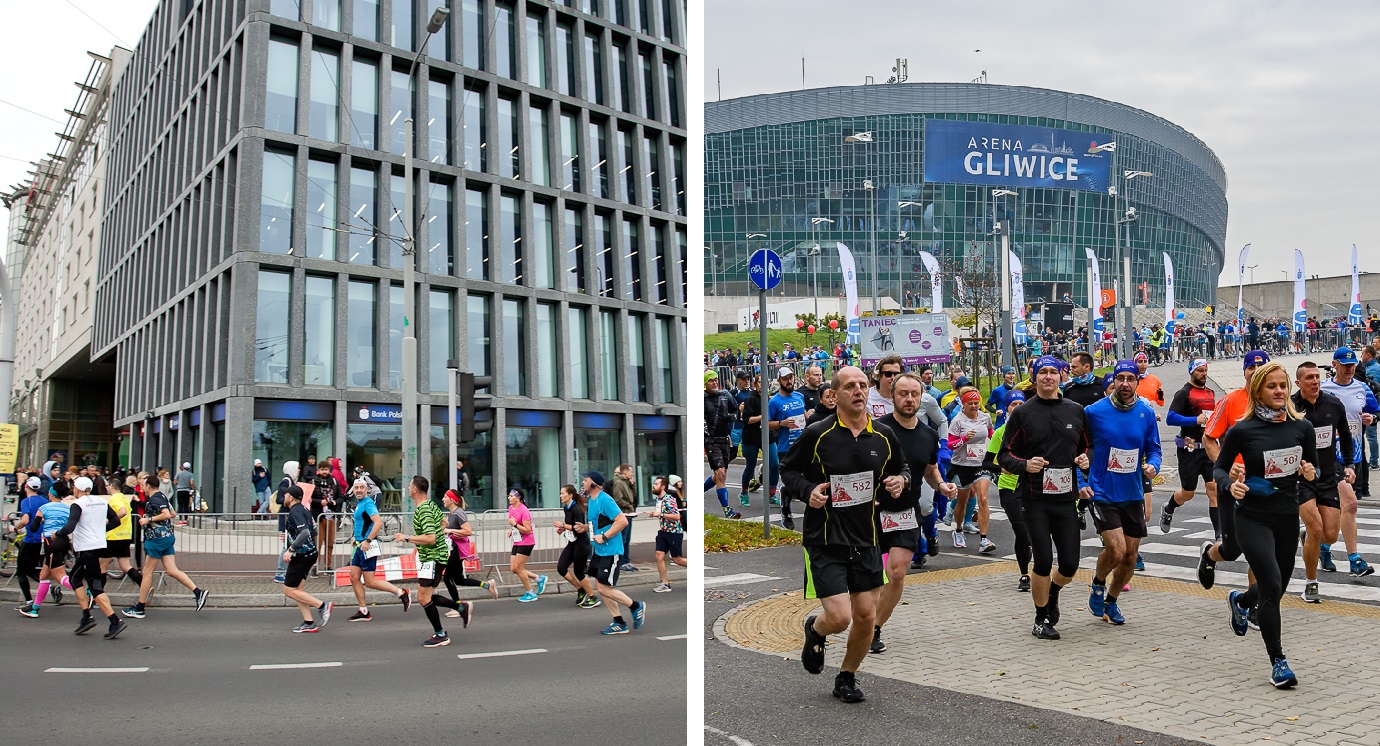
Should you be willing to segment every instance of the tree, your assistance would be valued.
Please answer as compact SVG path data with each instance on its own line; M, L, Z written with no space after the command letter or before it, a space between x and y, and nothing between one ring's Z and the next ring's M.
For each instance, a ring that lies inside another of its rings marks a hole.
M999 275L1000 267L994 264L989 252L984 251L975 241L970 243L972 250L962 257L946 257L939 260L940 270L943 279L950 289L948 307L962 311L954 321L956 326L973 330L975 337L982 329L995 330L1000 322L1002 298L1002 284Z

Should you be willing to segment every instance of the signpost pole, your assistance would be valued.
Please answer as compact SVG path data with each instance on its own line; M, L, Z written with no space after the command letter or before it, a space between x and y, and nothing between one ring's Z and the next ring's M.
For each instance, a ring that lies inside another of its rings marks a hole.
M1096 335L1094 320L1100 312L1100 289L1093 283L1093 266L1091 260L1088 264L1088 292L1089 296L1087 326L1087 351L1094 361L1094 368L1096 359L1096 349L1098 342Z
M768 325L767 290L762 288L759 292L759 329L760 333L759 364L760 377L762 382L760 389L762 418L761 423L763 476L763 538L770 538L770 506L769 497L771 489L775 487L775 483L767 484L771 479L770 452L770 432L768 414L769 397L768 392L767 363ZM766 276L767 267L763 267L763 276Z

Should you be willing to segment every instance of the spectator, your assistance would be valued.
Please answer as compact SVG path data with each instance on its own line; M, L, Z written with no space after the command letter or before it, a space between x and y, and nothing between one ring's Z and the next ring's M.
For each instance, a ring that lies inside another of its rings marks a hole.
M253 485L257 498L257 505L256 514L269 514L269 502L268 498L271 485L268 472L260 459L255 459L251 477Z
M620 464L615 471L609 484L608 493L625 515L627 522L622 531L622 548L619 572L636 572L641 570L632 565L630 559L630 549L633 519L636 515L636 507L638 503L636 488L633 482L633 470L630 464Z

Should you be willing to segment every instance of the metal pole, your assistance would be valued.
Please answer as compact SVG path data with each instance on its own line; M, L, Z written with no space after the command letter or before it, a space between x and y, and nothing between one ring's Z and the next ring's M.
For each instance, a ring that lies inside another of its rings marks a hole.
M4 262L0 259L0 423L9 423L11 414L10 396L13 385L14 345L16 333L16 320L15 305L10 279Z
M1090 260L1088 266L1088 291L1089 295L1087 327L1087 353L1096 361L1096 346L1100 340L1095 340L1094 314L1100 314L1100 305L1099 289L1093 284L1093 266Z
M762 383L760 387L762 456L764 477L763 522L764 538L770 538L770 505L769 496L776 485L771 479L770 450L770 434L768 414L768 406L769 400L766 374L767 364L768 325L767 291L763 288L759 293L759 329L760 333L759 372ZM762 275L765 284L767 275L765 266Z
M1131 258L1128 252L1123 252L1123 264L1124 290L1128 300L1125 306L1125 322L1122 347L1124 351L1121 359L1129 359L1132 355L1133 332L1131 330L1134 324L1133 305L1130 301L1132 291L1131 268Z
M868 209L870 217L869 224L869 229L872 251L872 301L871 310L874 317L878 315L878 302L879 296L878 281L878 270L879 254L877 245L875 195L870 193L876 191L879 185L878 180L872 179L871 173L873 166L871 148L868 150L868 178L871 182L871 189L865 189L868 199Z
M458 459L458 446L456 434L456 407L457 403L456 388L457 390L456 379L459 371L453 367L448 367L448 412L447 416L448 430L449 482L451 490L459 490L457 467Z
M412 233L414 225L413 148L413 121L410 117L405 120L405 188L403 258L404 266L403 285L402 395L402 480L409 480L417 473L418 445L417 350L413 319L415 311L414 290L415 238Z
M814 254L811 259L812 269L812 293L814 305L815 324L820 325L818 301L818 263L820 259L820 249L818 237L818 223L813 223L812 228L814 235Z

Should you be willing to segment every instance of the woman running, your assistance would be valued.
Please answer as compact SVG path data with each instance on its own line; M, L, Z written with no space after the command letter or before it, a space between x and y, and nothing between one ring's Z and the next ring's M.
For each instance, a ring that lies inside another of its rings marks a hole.
M519 579L526 591L518 600L524 603L536 601L545 588L547 579L545 575L538 575L527 570L526 566L535 547L536 541L530 512L525 504L525 497L520 489L514 488L508 494L509 503L508 512L509 535L513 543L510 560L510 570Z
M586 496L577 492L574 485L562 485L560 492L560 501L564 511L563 520L554 521L554 528L566 542L557 564L557 573L577 588L577 606L586 609L598 607L601 602L594 592L593 585L586 572L592 550L586 509L588 500Z
M447 490L443 498L443 505L447 509L446 522L443 531L451 543L450 551L443 577L447 590L453 601L459 604L459 594L457 586L481 587L488 591L496 599L498 595L496 584L491 580L481 581L467 577L463 566L464 560L475 555L471 538L473 531L465 511L466 504L463 497L453 490ZM461 615L458 609L450 609L445 616L458 619Z
M988 446L987 458L984 464L990 473L997 474L1000 504L1011 526L1014 535L1015 553L1021 574L1017 586L1018 592L1029 592L1031 585L1029 570L1031 559L1031 549L1029 537L1026 531L1022 507L1015 493L1019 478L1018 475L1002 470L995 460L1000 449L1006 424L996 429ZM1007 416L1025 401L1025 395L1018 391L1011 391L1006 395L1003 404Z
M1248 630L1247 614L1257 604L1260 631L1272 664L1271 683L1278 689L1292 688L1298 682L1287 662L1281 644L1280 600L1293 570L1299 540L1298 479L1314 480L1317 455L1314 426L1298 412L1290 398L1289 375L1278 362L1269 362L1254 373L1246 389L1251 403L1245 417L1227 431L1213 471L1220 494L1228 491L1235 500L1234 515L1235 542L1244 554L1256 580L1246 592L1231 591L1228 596L1231 626L1235 635L1244 636ZM1231 474L1233 463L1239 455L1244 462L1244 473Z
M987 554L996 550L996 546L987 536L990 513L987 494L991 477L983 466L990 439L993 432L990 416L980 410L981 395L976 388L965 388L958 393L962 408L949 423L948 444L953 453L948 478L959 487L954 509L953 546L961 548L967 547L962 522L969 498L975 496L977 500L976 516L980 538L979 553Z

